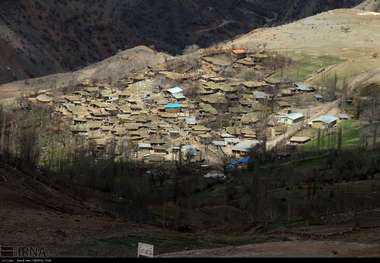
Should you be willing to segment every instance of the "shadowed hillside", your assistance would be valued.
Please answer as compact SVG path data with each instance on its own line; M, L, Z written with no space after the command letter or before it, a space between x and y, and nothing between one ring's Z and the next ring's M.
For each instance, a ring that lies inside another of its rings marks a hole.
M332 1L316 0L303 1L297 0L272 0L220 1L212 0L204 1L196 0L192 1L146 0L129 1L119 0L97 1L81 1L67 0L63 1L51 0L29 0L21 1L10 0L0 2L0 39L2 60L0 66L0 83L71 70L88 65L113 55L118 51L140 45L154 46L158 50L176 54L180 53L189 45L196 44L202 47L231 38L267 24L281 23L307 16L332 8L347 7L353 6L362 1L358 0Z

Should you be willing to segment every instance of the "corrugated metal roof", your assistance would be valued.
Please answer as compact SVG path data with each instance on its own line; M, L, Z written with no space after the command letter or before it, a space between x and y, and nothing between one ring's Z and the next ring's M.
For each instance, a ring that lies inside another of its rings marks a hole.
M254 95L256 99L265 99L270 98L271 95L261 91L254 91Z
M258 140L244 140L240 142L232 148L233 151L246 152L250 152L252 149L253 148L260 143Z
M310 85L305 83L300 82L295 84L296 85L296 89L302 91L312 91L313 89Z
M176 99L178 100L185 99L187 98L181 93L174 93L172 96Z
M138 146L139 149L148 149L152 148L152 145L149 143L139 143Z
M303 113L293 112L294 113L290 113L285 117L291 120L296 120L304 117L304 114Z
M213 141L212 144L216 146L222 146L222 147L226 146L227 143L224 141Z
M179 87L175 87L168 90L168 92L172 94L182 93L183 91L183 89Z
M197 123L196 118L194 117L187 117L186 119L185 117L185 122L189 125L196 125Z
M338 120L338 118L334 116L330 115L323 115L325 116L321 116L318 118L313 120L313 122L322 122L328 124L332 123Z
M240 139L238 138L225 138L224 141L228 144L238 144L240 141Z

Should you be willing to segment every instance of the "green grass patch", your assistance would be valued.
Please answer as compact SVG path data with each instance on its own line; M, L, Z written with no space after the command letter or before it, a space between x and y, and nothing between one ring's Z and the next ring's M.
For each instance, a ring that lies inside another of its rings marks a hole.
M278 79L285 79L295 81L303 81L311 77L313 73L317 72L319 69L338 64L345 61L337 57L331 56L324 56L314 57L306 55L300 55L293 57L294 63L286 68L278 70L273 76L273 78Z
M343 137L342 142L343 140L343 146L358 146L360 142L360 127L354 123L355 122L348 120L350 121L344 121L339 124L342 128L343 130Z
M339 122L337 127L334 131L320 130L321 134L320 141L318 147L318 130L313 128L313 140L303 146L302 145L302 150L306 151L325 150L337 148L338 142L338 130L341 126L342 130L342 148L348 148L355 147L360 145L360 127L355 121L351 120L346 120L348 121L343 121Z

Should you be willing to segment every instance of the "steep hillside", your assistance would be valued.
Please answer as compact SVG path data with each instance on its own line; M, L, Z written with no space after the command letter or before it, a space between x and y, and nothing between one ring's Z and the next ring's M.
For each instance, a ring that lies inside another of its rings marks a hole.
M174 58L170 56L153 50L144 46L139 46L119 53L106 59L79 70L71 72L55 74L23 81L17 81L4 84L0 86L1 94L0 99L10 99L10 101L22 94L24 92L43 89L58 88L63 88L75 85L86 80L101 81L103 80L115 82L119 80L124 79L148 70L148 68L156 68L163 64L167 59Z
M291 70L295 72L305 71L305 68L312 66L314 70L320 72L312 76L307 74L303 77L320 85L323 80L335 74L341 79L346 79L350 87L354 89L373 83L379 84L377 74L380 67L380 60L378 56L380 49L378 44L380 40L380 13L373 12L356 9L337 9L300 20L289 24L276 27L255 30L233 41L230 45L243 46L251 49L262 48L273 51L278 52L290 57L298 63ZM327 60L335 65L328 67L324 66Z
M378 0L366 0L366 1L360 4L357 8L369 11L373 11L378 12L380 11L380 1Z
M303 1L299 0L242 0L225 1L207 0L187 0L183 1L175 0L133 0L83 1L67 0L63 1L53 0L2 0L0 4L0 41L1 47L0 54L2 58L0 65L0 83L70 70L85 66L113 55L119 50L133 47L139 45L153 45L156 49L169 52L174 54L181 53L183 49L192 44L197 44L203 47L250 31L255 28L268 24L287 22L333 8L353 6L362 1L358 0L332 1L316 0Z

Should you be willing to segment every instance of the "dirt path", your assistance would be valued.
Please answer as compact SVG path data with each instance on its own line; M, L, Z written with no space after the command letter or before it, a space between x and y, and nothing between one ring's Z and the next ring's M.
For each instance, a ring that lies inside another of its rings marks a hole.
M196 31L195 34L201 34L208 33L208 32L216 30L225 26L232 23L237 23L237 21L231 20L225 20L225 19L219 24L214 26Z
M339 103L339 100L329 103L324 104L310 109L309 110L310 115L305 120L305 121L299 124L291 126L286 133L282 135L277 137L273 140L268 142L267 145L267 149L270 150L293 136L303 129L309 122L323 115L330 114L337 114L338 112L337 108Z
M227 247L219 249L187 251L163 255L160 257L266 257L270 256L271 257L380 257L380 245L373 245L356 243L334 242L304 241L299 241L295 242L285 242L267 243L234 247Z

